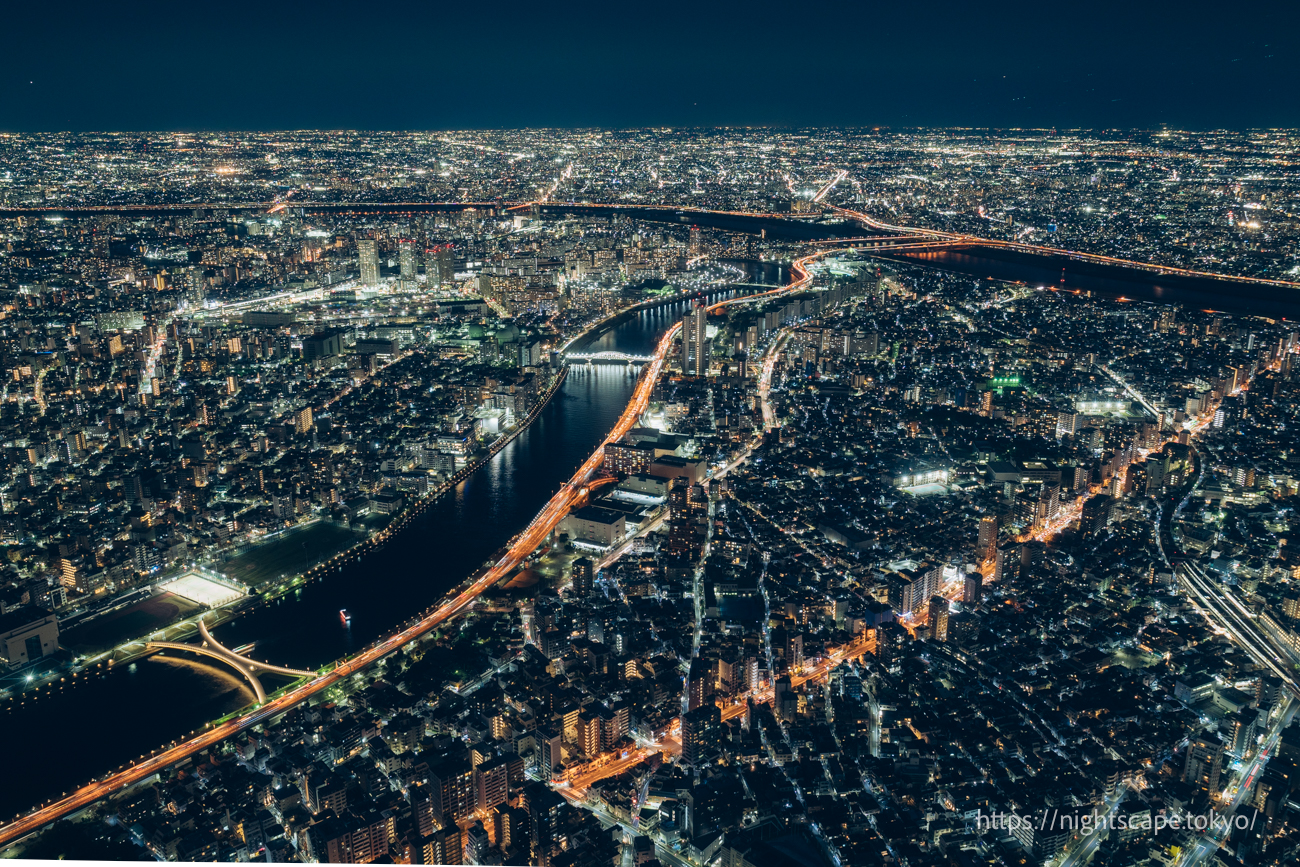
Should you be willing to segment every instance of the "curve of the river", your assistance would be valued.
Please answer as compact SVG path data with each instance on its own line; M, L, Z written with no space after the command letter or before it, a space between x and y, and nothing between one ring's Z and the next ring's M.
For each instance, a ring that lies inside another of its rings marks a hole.
M274 603L251 610L213 631L228 648L256 642L256 657L291 667L314 668L364 647L412 615L428 607L474 571L527 523L603 439L625 408L636 382L635 369L622 365L574 365L559 392L528 427L487 464L377 550ZM24 785L0 788L0 817L6 817L54 796L252 702L252 694L235 674L196 661L154 656L112 669L66 679L51 688L7 702L0 716L0 737L11 746L6 761L7 771ZM583 342L593 351L613 350L650 355L661 333L684 314L689 301L684 299L636 313ZM777 265L763 265L768 281L779 279ZM338 614L345 607L353 617L345 627ZM733 293L729 290L712 294L717 299Z

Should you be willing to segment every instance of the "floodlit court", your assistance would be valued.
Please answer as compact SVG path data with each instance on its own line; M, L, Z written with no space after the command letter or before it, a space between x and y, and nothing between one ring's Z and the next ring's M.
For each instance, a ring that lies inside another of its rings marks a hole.
M948 493L948 488L944 485L936 483L930 483L917 486L902 488L902 490L915 496L921 497L941 495Z
M245 593L196 572L189 572L165 586L167 590L176 595L211 608L219 607L242 597Z

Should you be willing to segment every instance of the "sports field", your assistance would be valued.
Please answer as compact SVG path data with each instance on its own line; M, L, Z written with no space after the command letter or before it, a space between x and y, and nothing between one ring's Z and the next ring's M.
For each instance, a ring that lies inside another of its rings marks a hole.
M271 541L257 545L220 564L214 564L215 568L227 576L250 587L284 576L296 575L341 551L363 538L362 534L336 524L322 521L305 528L290 531Z
M226 604L242 597L244 593L237 589L233 589L218 581L213 580L196 572L191 572L165 585L169 592L206 607L214 608Z

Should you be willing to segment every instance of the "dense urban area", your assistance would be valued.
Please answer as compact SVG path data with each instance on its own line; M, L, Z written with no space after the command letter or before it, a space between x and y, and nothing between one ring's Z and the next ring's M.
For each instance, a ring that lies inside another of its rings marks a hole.
M74 702L87 681L180 658L222 670L240 692L231 712L134 752L69 770L66 785L21 781L0 835L9 857L637 867L1287 865L1300 857L1300 369L1300 325L1251 304L1300 291L1299 139L1294 131L652 130L427 133L67 134L0 136L0 647L5 731L23 732L45 702ZM577 423L576 395L619 394L618 426L586 432L597 454L524 505L533 523L501 527L490 558L456 572L441 540L412 562L420 593L367 572L394 545L420 546L421 520L486 474L536 474L548 456L527 450L536 424ZM285 611L316 582L368 582L400 612L349 653L287 663L218 632L259 612ZM1025 257L1084 254L1123 270L1133 292L1091 291L1086 281L994 278L950 255L980 241ZM616 345L617 329L672 313L641 345ZM1168 274L1222 288L1188 302Z

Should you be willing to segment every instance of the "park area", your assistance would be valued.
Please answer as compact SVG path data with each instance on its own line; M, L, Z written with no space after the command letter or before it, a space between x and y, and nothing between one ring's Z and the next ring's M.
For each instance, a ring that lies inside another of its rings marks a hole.
M291 530L269 541L263 542L232 556L223 563L213 563L213 567L228 577L251 587L286 576L296 575L348 548L365 537L363 533L331 522L319 521L307 527Z
M164 592L139 601L76 626L60 635L60 645L84 653L95 653L110 649L125 641L148 635L202 610L204 606L171 592Z

